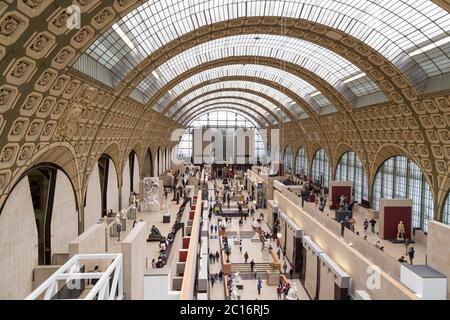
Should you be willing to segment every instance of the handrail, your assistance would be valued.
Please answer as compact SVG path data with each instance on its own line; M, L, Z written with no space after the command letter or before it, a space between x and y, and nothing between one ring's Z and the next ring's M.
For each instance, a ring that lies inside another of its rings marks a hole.
M199 191L198 194L191 234L190 238L191 238L188 249L188 253L186 261L185 270L184 276L181 289L180 300L192 300L193 296L194 285L196 273L197 253L197 249L199 244L200 226L201 219L203 207L202 202L202 191Z

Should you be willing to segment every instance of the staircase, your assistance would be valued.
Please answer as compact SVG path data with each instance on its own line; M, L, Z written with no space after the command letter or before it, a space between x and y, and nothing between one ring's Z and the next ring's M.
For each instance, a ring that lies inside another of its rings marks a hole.
M249 231L240 231L240 238L243 239L250 239L254 237L252 236L254 236L256 232L252 230L247 230Z
M251 268L250 263L244 264L246 263L233 263L231 268L232 272L240 271L238 272L241 274L251 274ZM273 271L274 267L272 263L256 263L254 267L254 271L258 273L264 273L268 271Z

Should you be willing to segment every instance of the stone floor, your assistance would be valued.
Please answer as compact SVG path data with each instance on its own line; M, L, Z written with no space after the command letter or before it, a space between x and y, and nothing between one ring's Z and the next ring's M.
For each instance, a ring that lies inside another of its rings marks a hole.
M256 263L271 263L272 259L267 260L263 258L261 242L253 242L248 238L242 238L242 253L238 245L234 245L234 236L230 236L229 241L233 244L230 259L231 263L245 263L244 254L247 251L249 255L249 263L253 258ZM261 291L261 295L258 295L257 288L257 280L248 280L246 276L241 277L246 279L242 281L245 289L237 291L242 300L278 300L276 286L267 286L263 277L263 287ZM239 218L232 218L232 222L228 225L226 230L230 232L236 232L239 239L239 231L253 231L252 227L253 219L249 217L245 220L242 227L239 226ZM225 296L223 283L217 282L212 286L210 281L210 300L223 300ZM295 279L290 282L296 284L298 291L298 298L301 300L310 300L305 290L299 280ZM215 252L220 247L219 238L215 232L211 233L209 228L210 236L210 251ZM209 263L209 273L213 274L220 271L222 265L216 262L215 264ZM268 209L258 209L255 216L259 216L263 212L266 218L271 211ZM214 201L214 184L209 181L209 195ZM262 231L271 231L264 221L261 225ZM217 224L218 217L213 215L210 223ZM220 180L216 180L219 187L222 185ZM272 246L276 249L276 245L273 241ZM282 253L280 258L284 260ZM288 273L290 268L286 269Z

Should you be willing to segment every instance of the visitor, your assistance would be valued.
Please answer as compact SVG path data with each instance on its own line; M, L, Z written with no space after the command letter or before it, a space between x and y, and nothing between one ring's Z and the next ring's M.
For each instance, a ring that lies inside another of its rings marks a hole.
M407 262L404 256L403 255L397 260L401 263L406 263Z
M373 217L369 222L371 226L371 229L372 233L375 233L375 226L377 222L376 221Z
M281 259L281 249L279 248L277 252L278 259Z
M277 288L276 288L278 300L281 300L282 287L281 284L278 284Z
M133 223L133 229L137 223L137 221L135 219Z
M258 290L258 295L262 294L261 293L262 286L262 282L261 278L258 278L257 288Z
M213 263L213 255L211 252L209 255L209 259L211 264Z
M220 283L224 282L223 281L224 272L221 270L220 269L219 276Z
M294 269L291 267L289 271L290 279L292 280L293 279Z
M283 266L284 274L286 274L287 268L287 264L285 260Z
M247 264L247 263L249 256L247 250L244 255L245 264Z
M100 273L101 271L98 265L96 265L93 270L92 272L95 273ZM91 282L91 284L95 286L99 279L92 279Z
M414 247L410 247L408 251L408 255L410 260L410 264L413 265L413 261L415 253L415 251Z
M214 228L215 233L217 234L218 230L218 225L215 225Z
M368 229L369 223L370 222L366 219L365 219L363 224L364 228L364 233L366 234Z
M220 255L218 251L216 251L215 257L217 261L219 261Z
M152 259L152 268L155 269L156 267L156 263L155 259Z
M214 275L211 275L210 277L211 287L215 286L214 285L215 280Z
M255 263L253 258L250 263L251 269L252 274L254 271L254 269Z

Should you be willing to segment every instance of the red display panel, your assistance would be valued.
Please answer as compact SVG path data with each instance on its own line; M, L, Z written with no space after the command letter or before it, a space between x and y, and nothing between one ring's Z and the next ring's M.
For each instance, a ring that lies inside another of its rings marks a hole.
M191 237L184 237L182 243L183 241L183 249L187 249L189 248L190 238Z
M335 209L339 209L340 202L340 198L343 194L346 198L345 201L348 205L351 201L352 191L352 187L350 186L332 186L332 209L337 210Z
M179 250L179 262L186 262L187 258L188 251L184 249L180 249L182 250Z
M402 221L405 227L405 233L404 238L411 239L412 212L412 207L392 207L384 206L384 220L383 231L384 239L392 239L397 237L398 227L399 222Z

